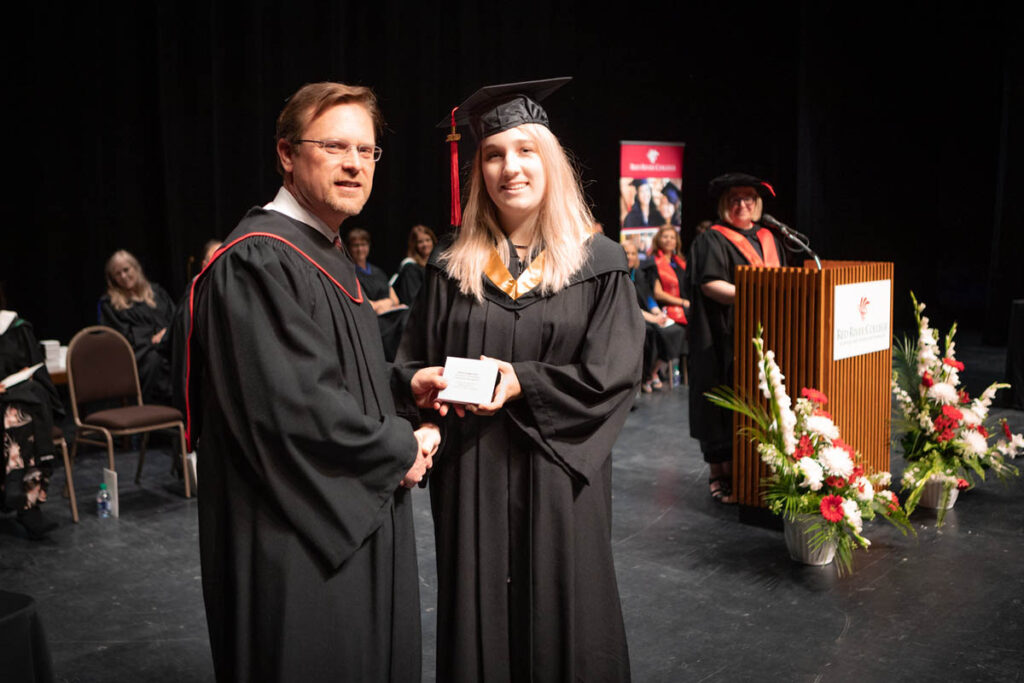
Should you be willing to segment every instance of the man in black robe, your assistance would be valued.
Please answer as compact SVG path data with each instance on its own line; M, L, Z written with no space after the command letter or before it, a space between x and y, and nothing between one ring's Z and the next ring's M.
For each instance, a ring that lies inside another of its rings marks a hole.
M204 595L217 680L358 681L417 681L420 677L420 611L410 491L423 477L440 437L435 426L414 431L409 423L395 416L376 318L355 276L353 263L336 243L341 221L359 212L370 193L379 148L375 145L378 116L372 91L333 83L304 85L289 101L277 122L277 152L284 185L270 205L251 209L193 285L188 386L190 437L198 444L201 554Z

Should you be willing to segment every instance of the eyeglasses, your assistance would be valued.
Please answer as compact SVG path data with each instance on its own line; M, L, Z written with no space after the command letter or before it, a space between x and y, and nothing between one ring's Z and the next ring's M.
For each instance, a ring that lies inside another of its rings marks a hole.
M737 196L729 199L729 204L733 206L738 206L745 203L745 204L752 205L756 204L757 198L756 196Z
M301 139L294 141L297 143L310 143L316 145L330 154L335 155L348 155L353 149L361 160L375 162L379 161L382 155L382 148L378 146L364 145L355 145L343 140L322 140Z

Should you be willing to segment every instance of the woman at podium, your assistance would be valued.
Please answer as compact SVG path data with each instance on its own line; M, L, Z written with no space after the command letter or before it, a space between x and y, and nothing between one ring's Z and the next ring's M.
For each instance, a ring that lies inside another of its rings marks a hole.
M775 266L785 265L785 253L776 235L760 224L765 196L774 197L774 190L767 182L746 173L728 173L711 180L709 193L717 199L718 222L697 236L689 252L688 273L691 304L688 329L689 339L689 415L691 436L699 441L704 459L709 465L709 493L716 502L731 504L735 502L732 492L732 413L711 404L702 394L719 385L731 385L733 380L733 332L734 328L735 268L742 265Z

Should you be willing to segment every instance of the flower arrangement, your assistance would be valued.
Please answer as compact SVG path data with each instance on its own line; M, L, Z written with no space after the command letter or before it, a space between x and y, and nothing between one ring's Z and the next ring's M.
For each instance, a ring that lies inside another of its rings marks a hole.
M1004 383L993 383L978 398L972 399L960 386L960 374L966 366L955 358L955 324L949 329L940 351L938 331L930 328L928 317L921 315L926 307L911 293L918 330L917 339L906 338L896 345L892 389L900 416L896 422L902 432L901 445L907 464L902 480L902 491L910 491L905 508L910 514L916 507L929 480L942 483L943 488L938 508L938 525L942 524L946 506L953 488L966 489L975 485L975 478L984 479L986 468L1001 478L1019 475L1018 470L1005 462L1024 450L1024 436L1012 433L1006 421L1002 421L1003 438L990 445L991 432L985 425L991 403L999 389L1010 386Z
M760 391L767 400L767 406L740 396L730 387L719 387L704 395L714 404L749 417L755 424L747 431L757 443L758 453L769 469L769 475L763 483L765 500L770 510L792 523L801 518L815 520L810 528L812 549L835 543L838 570L841 574L851 569L853 549L869 547L870 542L863 534L863 522L879 515L892 523L905 534L911 527L896 495L886 489L892 477L888 472L866 473L854 448L840 438L839 430L826 410L827 396L814 388L804 388L793 406L772 351L764 351L763 333L759 326L753 342L757 351Z

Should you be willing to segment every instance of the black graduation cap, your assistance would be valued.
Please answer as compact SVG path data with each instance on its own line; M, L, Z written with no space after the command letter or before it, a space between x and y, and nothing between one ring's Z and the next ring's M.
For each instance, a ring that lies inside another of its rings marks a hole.
M674 205L679 203L681 191L673 182L669 181L662 186L662 194Z
M535 123L549 127L547 114L538 103L571 80L571 76L538 80L485 86L474 93L436 126L451 129L447 139L451 147L451 224L458 227L461 223L461 205L458 174L458 142L461 137L456 131L457 126L469 125L478 143L486 137L511 129L526 123Z
M749 174L733 172L724 174L712 179L709 185L709 194L713 197L717 198L724 192L730 188L739 186L752 187L763 197L765 188L773 198L776 196L774 189L768 182Z
M454 110L454 126L469 125L477 142L487 137L526 123L536 123L549 127L547 114L539 103L555 91L570 81L571 76L538 80L485 86L475 92ZM438 128L446 128L453 124L450 116L438 123Z

